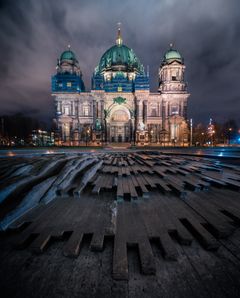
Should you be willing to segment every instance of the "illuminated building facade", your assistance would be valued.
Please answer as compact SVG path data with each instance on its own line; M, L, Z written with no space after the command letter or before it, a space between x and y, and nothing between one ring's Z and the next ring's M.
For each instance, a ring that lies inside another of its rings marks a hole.
M48 132L43 130L37 129L39 130L33 130L31 136L31 144L34 146L53 146L54 144L54 133L52 132Z
M149 74L145 72L144 68L132 49L123 44L120 28L119 27L115 45L108 49L103 55L92 77L92 86L90 91L85 90L82 74L77 58L70 48L62 53L57 65L57 72L52 78L52 94L55 98L56 110L56 120L60 143L66 145L78 145L82 143L101 144L101 143L128 142L144 145L151 143L166 145L186 146L189 142L189 131L187 123L187 103L189 95L184 77L185 68L184 61L179 52L170 45L170 49L165 53L159 68L159 87L157 93L151 93L149 86Z

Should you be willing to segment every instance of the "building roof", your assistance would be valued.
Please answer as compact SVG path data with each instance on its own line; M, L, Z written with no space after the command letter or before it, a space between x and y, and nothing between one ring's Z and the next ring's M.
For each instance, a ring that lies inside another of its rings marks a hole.
M181 63L183 63L183 58L179 52L180 51L176 51L178 50L172 48L172 46L174 45L170 44L170 49L166 52L164 56L163 63L168 63L166 64L173 62L173 61L177 61Z
M95 72L98 73L102 73L105 71L110 70L121 71L119 70L126 71L132 71L138 73L144 73L144 69L142 63L141 65L140 61L132 49L127 46L123 44L121 33L119 28L117 37L116 44L107 50L102 56L100 60L99 64L96 68Z
M75 55L74 52L69 49L65 51L61 54L60 58L61 62L63 60L77 60Z

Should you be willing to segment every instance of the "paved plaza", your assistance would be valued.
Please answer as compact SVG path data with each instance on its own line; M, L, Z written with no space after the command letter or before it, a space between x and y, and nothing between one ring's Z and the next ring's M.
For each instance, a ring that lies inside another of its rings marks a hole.
M0 226L1 230L0 239L0 286L6 297L239 297L240 293L240 192L240 171L238 151L223 154L212 150L199 153L193 150L114 150L106 149L79 152L75 150L25 154L14 153L12 157L7 154L0 159Z

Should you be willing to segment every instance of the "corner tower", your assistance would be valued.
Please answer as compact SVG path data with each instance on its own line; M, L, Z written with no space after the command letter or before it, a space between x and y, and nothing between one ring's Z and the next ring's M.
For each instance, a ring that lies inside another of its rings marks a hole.
M187 122L187 102L190 95L187 90L187 85L184 77L185 69L184 59L181 55L178 50L174 49L172 44L170 44L170 48L165 54L159 69L159 91L162 97L162 117L163 121L162 126L168 137L169 144L176 145L183 145L188 143L188 138L189 132Z
M181 93L186 91L186 83L184 79L184 75L185 69L184 60L181 55L177 50L173 49L173 45L171 44L170 43L170 48L165 54L163 60L159 69L159 91L163 93L164 92L179 92Z
M58 59L56 68L57 72L52 78L52 91L55 92L76 92L76 91L80 92L85 90L84 84L82 78L82 73L80 69L78 61L73 51L70 50L70 45L69 45L67 50L62 53L60 57L60 59Z
M55 102L55 107L56 113L55 117L57 129L56 136L56 144L72 145L73 141L78 141L80 132L79 117L79 97L80 93L84 93L85 89L84 84L82 77L82 73L77 59L75 54L68 45L68 49L63 52L57 62L56 70L56 74L52 76L52 96L54 96Z

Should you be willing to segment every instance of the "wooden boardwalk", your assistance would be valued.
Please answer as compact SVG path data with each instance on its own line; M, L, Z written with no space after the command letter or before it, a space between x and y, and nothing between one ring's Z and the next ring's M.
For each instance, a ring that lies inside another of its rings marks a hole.
M0 205L0 217L2 228L7 230L0 239L4 247L1 251L0 264L8 269L19 261L18 257L24 253L36 260L42 255L43 265L50 261L51 251L59 247L57 262L63 262L69 268L84 256L88 259L90 254L97 255L99 260L95 262L98 279L106 281L105 289L99 290L90 298L101 294L105 297L144 297L143 288L148 291L152 288L152 294L145 297L239 297L240 289L240 234L238 229L240 222L240 167L205 158L172 156L158 153L145 151L128 153L100 153L76 155L58 155L50 157L19 158L15 160L4 159L0 161L0 197L2 201ZM89 264L83 262L80 275L83 282L83 273L93 270L94 266L88 269ZM89 288L84 289L91 292L90 282L85 281ZM171 282L179 293L174 293ZM34 204L27 204L33 197ZM94 275L91 271L91 278L95 279Z

